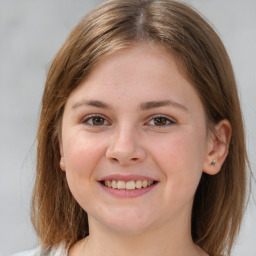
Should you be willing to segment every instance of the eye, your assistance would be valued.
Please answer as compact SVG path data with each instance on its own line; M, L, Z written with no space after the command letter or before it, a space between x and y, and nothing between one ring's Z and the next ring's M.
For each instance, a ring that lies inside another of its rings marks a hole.
M155 116L155 117L151 119L148 123L149 125L153 126L157 126L161 127L162 126L166 126L171 125L176 123L176 122L169 118L164 116Z
M109 123L104 117L97 115L93 115L88 117L84 120L83 119L83 123L87 125L94 126L100 126L109 125Z

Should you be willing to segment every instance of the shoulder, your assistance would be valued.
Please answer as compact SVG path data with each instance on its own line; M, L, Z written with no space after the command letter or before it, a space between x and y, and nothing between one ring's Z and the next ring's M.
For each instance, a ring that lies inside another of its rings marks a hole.
M40 247L37 247L37 248L29 250L24 251L17 253L16 253L12 255L9 256L40 256L41 252L41 251Z
M43 253L43 251L41 247L39 247L29 250L23 251L9 256L66 256L68 255L67 251L69 251L62 245L61 245L57 248L53 249L48 253L47 254Z

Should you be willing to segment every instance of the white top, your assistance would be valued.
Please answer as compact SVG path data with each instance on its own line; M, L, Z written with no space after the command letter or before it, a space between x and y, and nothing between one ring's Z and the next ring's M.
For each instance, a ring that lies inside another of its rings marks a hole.
M62 244L61 246L55 249L51 250L49 254L45 255L42 255L42 251L40 247L38 247L34 249L21 252L11 255L12 256L68 256L68 250L64 248L64 247Z
M40 247L38 247L34 249L25 251L11 255L12 256L68 256L68 250L64 248L64 246L62 245L56 249L52 250L51 251L48 255L42 255ZM199 247L207 256L210 256L207 254Z

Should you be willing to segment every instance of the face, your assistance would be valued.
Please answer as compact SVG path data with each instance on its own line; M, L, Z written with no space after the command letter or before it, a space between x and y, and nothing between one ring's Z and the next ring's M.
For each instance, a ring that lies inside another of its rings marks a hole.
M176 224L180 225L190 219L193 197L199 182L207 153L207 135L205 115L203 107L195 90L183 74L174 57L168 50L157 45L140 44L126 49L120 50L100 61L91 73L69 97L65 107L62 125L62 134L60 143L62 159L62 168L66 173L68 183L71 191L77 201L88 214L89 224L96 223L101 226L117 232L136 233L143 232L158 227Z

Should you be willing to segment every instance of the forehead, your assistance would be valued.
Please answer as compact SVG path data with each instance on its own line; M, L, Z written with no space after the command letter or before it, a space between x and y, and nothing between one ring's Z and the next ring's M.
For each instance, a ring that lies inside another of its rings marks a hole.
M171 68L176 70L180 75L185 77L186 75L178 59L172 51L172 50L159 43L156 43L152 41L146 42L134 43L128 47L115 51L108 55L103 57L99 60L86 79L90 78L91 76L96 75L99 71L104 69L108 72L107 68L120 68L133 62L134 66L133 71L130 66L129 71L137 72L144 71L143 67L147 68L151 67L151 72L154 68L155 72L167 71L162 68ZM139 69L137 63L139 59L140 64L144 63ZM127 72L129 70L124 69L123 72ZM150 75L150 73L147 74Z
M196 101L200 101L196 94L195 90L186 78L182 69L171 51L161 45L144 43L145 44L137 44L125 49L119 50L110 55L105 57L98 62L90 73L71 94L68 101L76 101L93 98L94 99L104 99L114 104L124 100L132 102L137 101L169 100L174 98L184 104L187 101L193 99Z
M78 86L78 87L86 83L92 82L94 80L104 80L104 86L108 83L114 83L117 85L116 81L119 79L123 79L125 74L126 81L130 81L140 76L146 80L149 80L161 77L163 79L167 78L170 82L178 76L184 80L187 80L186 75L175 55L166 47L160 44L152 42L143 42L134 44L126 48L121 49L99 59L92 69L82 82ZM171 75L168 74L172 71ZM137 87L141 85L139 83Z

